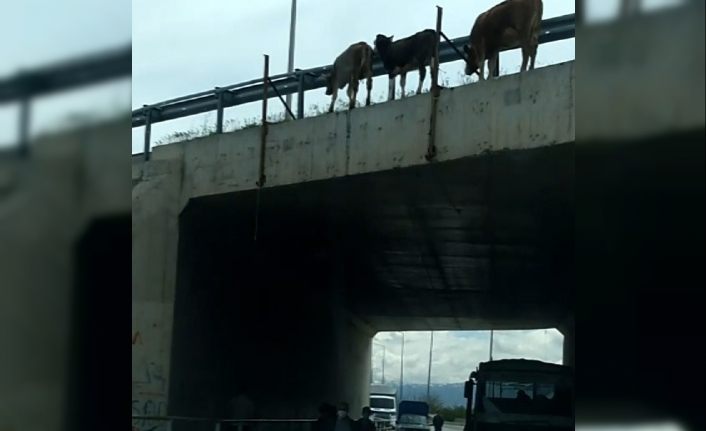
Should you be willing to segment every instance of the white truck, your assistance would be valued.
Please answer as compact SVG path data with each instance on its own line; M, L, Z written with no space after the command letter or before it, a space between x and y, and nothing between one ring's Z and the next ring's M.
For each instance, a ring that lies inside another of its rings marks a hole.
M393 386L383 385L377 385L373 384L370 388L370 408L372 412L371 419L375 422L378 429L385 428L393 428L396 426L397 410L397 388Z

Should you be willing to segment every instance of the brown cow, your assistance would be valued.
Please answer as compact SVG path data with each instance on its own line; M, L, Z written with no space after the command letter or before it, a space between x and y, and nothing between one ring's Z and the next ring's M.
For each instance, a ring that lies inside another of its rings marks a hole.
M543 5L542 0L505 0L478 16L472 28L468 45L463 46L467 56L465 74L470 75L477 73L480 79L484 79L484 68L485 60L489 61L489 76L493 76L499 50L521 48L523 57L521 71L524 72L527 68L528 59L530 59L529 70L534 68L543 11Z
M336 58L331 75L327 76L327 82L326 95L332 95L331 103L329 108L329 112L333 112L334 105L337 98L338 89L343 89L348 84L349 109L353 109L355 106L358 88L359 84L359 80L365 78L367 90L366 106L370 105L370 95L372 87L372 60L373 50L371 46L364 42L360 42L352 45Z

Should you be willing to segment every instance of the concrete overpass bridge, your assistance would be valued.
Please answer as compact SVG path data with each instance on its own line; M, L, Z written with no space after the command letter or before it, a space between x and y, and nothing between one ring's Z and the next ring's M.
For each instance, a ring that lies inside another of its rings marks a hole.
M257 409L270 417L312 417L321 400L348 400L354 412L366 401L371 337L380 330L561 328L572 347L573 223L574 63L570 62L443 91L438 102L435 160L426 161L430 124L430 94L426 94L379 105L269 126L263 153L259 127L154 148L150 161L133 158L133 414L223 417L227 400L241 391L253 399ZM261 165L267 182L258 187Z

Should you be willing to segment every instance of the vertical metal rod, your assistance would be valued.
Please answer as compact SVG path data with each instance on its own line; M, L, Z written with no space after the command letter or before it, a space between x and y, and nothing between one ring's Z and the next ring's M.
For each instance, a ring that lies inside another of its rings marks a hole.
M434 58L432 74L432 89L438 97L438 83L439 61L439 50L440 40L442 29L442 23L443 7L437 6L436 34L435 37Z
M217 105L216 133L219 134L223 133L223 118L224 114L223 97L223 91L218 87L216 87Z
M299 119L304 119L304 72L300 71L298 73L298 88L297 115Z
M442 22L443 8L437 5L437 14L434 56L431 66L432 78L430 123L428 149L425 157L427 161L431 161L436 155L436 148L435 143L436 133L437 111L438 102L440 90L438 84L439 60L439 46L442 28Z
M25 97L20 102L19 125L18 135L19 143L19 151L22 156L29 154L29 131L30 127L31 103L29 98Z
M269 78L269 56L264 54L263 92L262 113L261 140L259 171L259 176L256 184L258 187L256 197L255 219L254 234L254 239L256 242L259 230L259 211L261 195L261 191L266 179L265 174L265 156L267 132L268 132L267 115L268 88ZM239 431L242 431L242 422L239 425Z
M489 356L489 360L492 361L493 359L493 340L494 332L492 329L490 332L490 343Z
M432 358L433 345L434 337L434 331L431 331L430 341L429 354L428 372L427 387L427 401L429 404L430 400L430 384L431 380Z
M403 399L403 377L404 359L404 355L405 335L403 331L402 333L402 340L401 351L400 372L400 401L404 400Z
M265 166L265 157L266 139L268 130L267 117L268 92L269 86L269 55L264 55L264 69L263 90L262 113L261 143L260 154L260 161L258 185L260 187L264 186L265 178L264 170Z
M294 58L295 39L296 29L296 12L297 4L296 0L292 0L291 7L290 29L289 42L289 49L288 68L287 72L291 74L293 72ZM286 94L286 105L291 106L292 97L291 94ZM290 119L295 119L292 115Z
M144 146L144 160L147 161L150 159L150 149L151 127L151 114L152 110L147 107L147 105L144 105L145 113L145 123Z
M385 384L385 362L386 352L386 348L383 344L383 350L382 369L382 384Z

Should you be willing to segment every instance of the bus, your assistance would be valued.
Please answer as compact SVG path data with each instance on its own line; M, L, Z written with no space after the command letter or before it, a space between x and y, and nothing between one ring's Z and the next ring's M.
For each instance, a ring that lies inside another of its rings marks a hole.
M571 367L534 360L518 359L506 359L480 363L476 370L472 372L464 387L464 396L467 400L467 420L463 431L499 431L503 430L552 431L565 431L574 430L574 394L573 371Z

